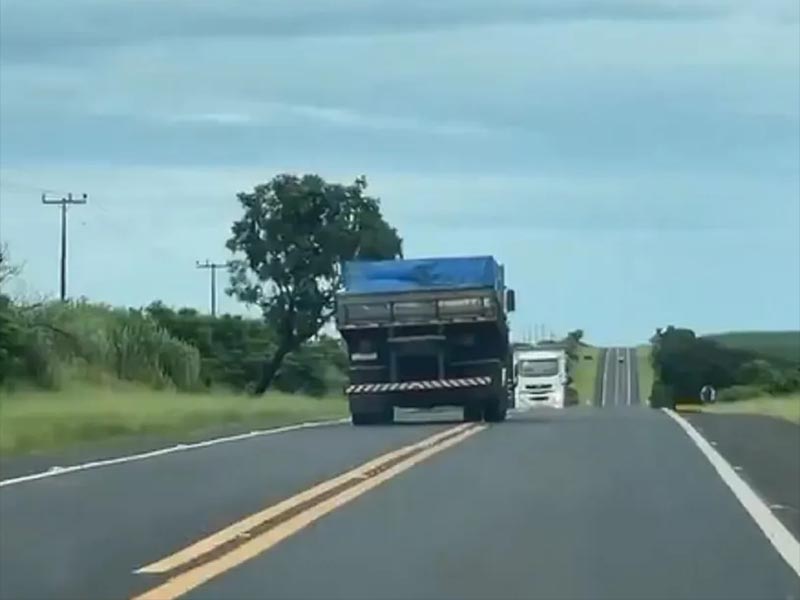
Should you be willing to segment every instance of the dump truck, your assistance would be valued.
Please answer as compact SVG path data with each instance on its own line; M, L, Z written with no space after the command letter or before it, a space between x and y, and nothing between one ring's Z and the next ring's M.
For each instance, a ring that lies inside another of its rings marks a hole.
M504 268L491 256L383 261L353 261L343 265L343 290L336 298L336 324L349 353L349 382L346 389L353 425L365 425L393 422L395 407L425 409L441 406L462 407L465 421L505 421L508 408L513 405L513 356L510 348L508 314L515 309L515 291L505 288Z

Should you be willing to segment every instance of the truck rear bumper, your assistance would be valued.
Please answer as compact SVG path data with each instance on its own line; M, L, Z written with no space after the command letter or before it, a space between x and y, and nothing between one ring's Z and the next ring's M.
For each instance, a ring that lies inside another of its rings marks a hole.
M468 377L464 378L400 382L387 382L352 384L346 387L345 393L349 395L363 394L417 392L449 390L461 390L475 388L484 388L492 385L492 377Z
M358 384L348 387L348 396L351 412L368 412L379 411L388 405L403 408L431 408L439 406L455 406L460 407L482 403L498 395L502 390L493 384L491 378L485 377L465 378L462 383L452 383L458 380L443 380L420 382ZM448 381L448 385L441 382Z

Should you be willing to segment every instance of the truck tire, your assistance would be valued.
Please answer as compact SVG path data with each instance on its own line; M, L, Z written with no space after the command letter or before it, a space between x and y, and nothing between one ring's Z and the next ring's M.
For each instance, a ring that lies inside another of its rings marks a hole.
M374 424L376 421L376 417L375 413L367 412L358 412L354 413L351 413L351 421L354 426L361 426Z
M506 420L507 414L507 407L506 403L499 400L493 400L486 404L484 408L484 419L488 422L501 422Z
M482 409L480 405L473 404L469 404L464 406L463 411L463 420L466 422L477 422L481 421L483 416Z
M378 422L384 424L392 424L394 421L394 409L392 405L388 404L380 414Z
M353 425L360 426L366 425L389 424L393 423L394 419L394 410L392 405L388 404L379 411L377 412L373 411L365 412L357 411L355 412L351 411L351 418Z

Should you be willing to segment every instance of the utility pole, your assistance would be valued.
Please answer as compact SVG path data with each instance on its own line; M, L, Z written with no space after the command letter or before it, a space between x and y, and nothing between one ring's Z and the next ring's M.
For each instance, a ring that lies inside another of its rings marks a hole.
M87 194L84 193L80 198L76 198L70 193L65 197L58 199L49 199L44 192L41 197L42 204L56 205L60 205L61 209L61 245L60 268L60 299L63 303L66 299L66 273L67 251L67 207L70 205L77 205L86 204L88 199Z
M210 269L210 282L211 304L211 313L212 317L216 317L216 269L221 268L228 267L227 263L212 263L207 258L204 263L197 261L195 266L199 269Z

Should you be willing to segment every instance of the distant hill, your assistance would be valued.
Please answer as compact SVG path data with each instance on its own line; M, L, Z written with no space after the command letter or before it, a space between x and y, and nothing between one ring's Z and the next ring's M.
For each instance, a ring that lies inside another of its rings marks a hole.
M703 336L708 339L714 340L727 347L752 352L768 359L786 364L800 365L800 331L750 331L748 332L732 332Z

